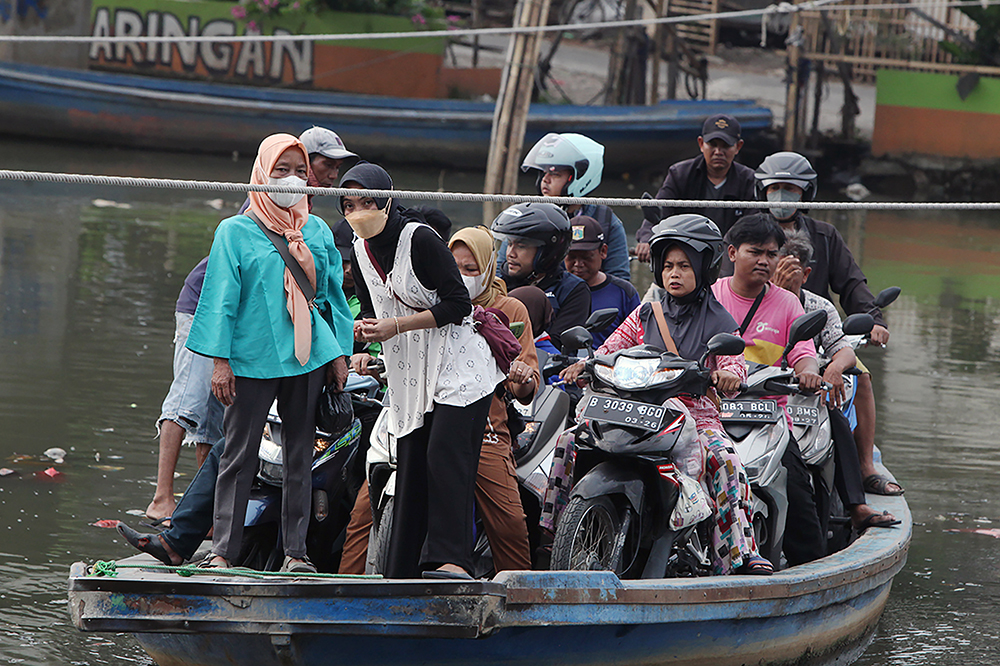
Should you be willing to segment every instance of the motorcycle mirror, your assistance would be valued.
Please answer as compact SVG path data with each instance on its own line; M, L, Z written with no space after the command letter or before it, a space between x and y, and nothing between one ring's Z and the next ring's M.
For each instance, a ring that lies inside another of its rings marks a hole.
M791 350L797 343L814 338L817 335L822 331L826 324L827 314L825 310L817 310L803 315L794 320L789 329L789 335L788 342L782 354L782 369L787 369L787 356Z
M586 331L600 331L605 329L614 321L618 314L618 308L603 308L595 311L590 315L585 324Z
M874 300L874 306L880 309L886 307L897 299L901 292L901 288L897 286L889 287L881 291Z
M857 313L847 317L843 323L843 331L845 335L865 335L871 332L874 326L874 319L871 314L863 313Z
M707 344L707 355L716 355L733 356L741 354L745 348L745 341L741 338L733 334L725 333L719 333L712 337Z
M576 326L565 331L562 335L562 353L568 355L574 355L581 349L588 349L588 351L592 351L593 338L590 332L582 326Z

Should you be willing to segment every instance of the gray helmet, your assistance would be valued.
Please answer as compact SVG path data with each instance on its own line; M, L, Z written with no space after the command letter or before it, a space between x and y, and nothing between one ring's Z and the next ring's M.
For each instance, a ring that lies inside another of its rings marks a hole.
M510 206L497 216L490 227L496 237L508 240L516 238L524 240L538 247L533 264L533 273L549 273L566 257L571 242L572 230L570 221L565 211L560 207L550 203L523 203Z
M755 192L758 200L766 200L766 191L769 186L776 183L786 183L798 186L803 190L802 201L810 201L815 199L817 188L817 174L807 158L795 152L778 152L767 157L758 168L755 173Z
M654 281L659 287L663 287L662 273L665 253L671 245L680 244L703 256L701 275L698 276L698 287L708 288L718 279L725 245L720 230L714 222L705 216L696 214L682 214L666 218L652 228L652 235L650 239L651 265Z

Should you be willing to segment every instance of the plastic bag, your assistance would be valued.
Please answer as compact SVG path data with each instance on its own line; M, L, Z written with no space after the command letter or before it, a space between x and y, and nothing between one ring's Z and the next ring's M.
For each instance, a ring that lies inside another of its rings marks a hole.
M339 436L352 426L354 418L353 407L350 393L342 391L336 391L331 387L327 387L321 392L316 414L316 425L317 429L329 434L335 438Z
M680 472L676 468L671 472L667 472L677 484L679 492L678 499L670 517L670 527L675 531L695 524L710 517L713 511L709 498L698 481Z

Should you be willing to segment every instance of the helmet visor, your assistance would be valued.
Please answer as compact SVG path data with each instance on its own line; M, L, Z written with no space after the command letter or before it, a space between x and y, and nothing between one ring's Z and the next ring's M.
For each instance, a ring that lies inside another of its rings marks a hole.
M494 231L494 236L498 241L505 242L509 245L533 247L539 247L545 244L543 241L519 235L499 232Z
M550 133L545 136L533 146L524 159L521 167L523 172L533 168L545 172L560 168L572 170L576 176L584 172L589 164L587 157L574 145L557 133Z

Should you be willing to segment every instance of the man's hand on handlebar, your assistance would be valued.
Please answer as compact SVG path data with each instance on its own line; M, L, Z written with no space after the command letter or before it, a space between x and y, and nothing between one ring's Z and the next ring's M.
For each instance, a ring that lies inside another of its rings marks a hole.
M888 342L890 335L888 329L880 325L876 324L869 335L870 343L885 346Z
M559 374L560 378L564 383L569 384L577 383L580 375L585 370L585 361L581 360L566 368Z
M827 401L829 405L835 408L839 408L846 400L846 395L842 372L841 368L831 363L824 374L823 378L830 387L827 392Z

